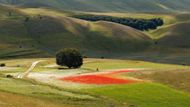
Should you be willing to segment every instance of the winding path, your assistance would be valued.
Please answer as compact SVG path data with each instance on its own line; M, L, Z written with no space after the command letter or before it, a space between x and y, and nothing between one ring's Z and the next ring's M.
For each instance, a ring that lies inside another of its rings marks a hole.
M31 66L27 71L16 76L18 78L24 78L28 76L31 71L35 68L37 64L45 60L40 60L38 61L33 62Z

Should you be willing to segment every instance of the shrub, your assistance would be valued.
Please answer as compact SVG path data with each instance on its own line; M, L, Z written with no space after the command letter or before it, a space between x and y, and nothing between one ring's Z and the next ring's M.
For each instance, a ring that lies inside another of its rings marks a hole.
M7 64L4 63L0 64L0 67L5 67L6 65Z
M158 42L156 41L153 43L156 45L158 45Z
M89 58L87 56L83 56L83 58Z
M5 76L8 78L13 78L13 76L9 74Z
M104 59L106 57L101 56L101 59Z
M57 51L56 58L56 63L61 66L66 66L70 68L78 68L82 66L83 62L83 58L80 52L76 49L68 48L70 49L65 49L58 52Z
M30 17L26 17L25 20L25 22L28 22L30 19Z
M8 15L11 16L12 16L12 12L8 12Z

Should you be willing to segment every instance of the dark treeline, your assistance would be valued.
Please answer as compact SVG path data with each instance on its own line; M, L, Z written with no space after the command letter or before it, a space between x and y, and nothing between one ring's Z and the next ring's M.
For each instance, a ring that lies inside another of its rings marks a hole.
M129 26L136 29L143 31L154 30L152 29L157 29L158 26L162 26L164 23L163 19L159 18L146 19L138 18L122 18L109 16L97 15L77 15L73 16L73 17L85 20L92 21L108 21L117 23Z

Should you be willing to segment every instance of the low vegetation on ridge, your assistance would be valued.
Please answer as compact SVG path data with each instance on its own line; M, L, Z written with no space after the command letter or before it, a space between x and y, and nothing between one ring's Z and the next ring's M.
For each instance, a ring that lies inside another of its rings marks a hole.
M157 29L157 27L162 26L164 23L163 19L159 18L150 19L146 19L140 18L142 19L138 18L140 19L130 18L122 18L110 16L106 16L94 15L74 15L76 16L71 16L73 17L89 21L108 21L121 24L132 27L133 28L143 31L145 31Z

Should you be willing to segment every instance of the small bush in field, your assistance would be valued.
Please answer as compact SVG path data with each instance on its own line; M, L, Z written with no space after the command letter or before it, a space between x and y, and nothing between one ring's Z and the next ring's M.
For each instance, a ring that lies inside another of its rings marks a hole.
M8 75L5 76L8 78L13 78L13 76L8 74Z
M0 66L1 67L5 67L7 65L5 63L1 63Z

